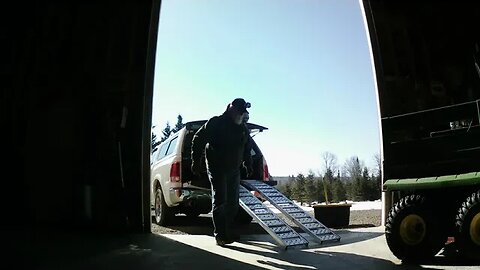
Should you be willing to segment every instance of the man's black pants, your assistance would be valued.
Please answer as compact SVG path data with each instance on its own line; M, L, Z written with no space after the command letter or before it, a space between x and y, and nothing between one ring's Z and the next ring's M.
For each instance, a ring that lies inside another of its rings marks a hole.
M216 238L225 239L233 237L234 221L236 215L238 211L239 203L239 196L240 174L239 170L228 172L218 171L209 169L208 174L212 189L212 204L213 212L214 234Z

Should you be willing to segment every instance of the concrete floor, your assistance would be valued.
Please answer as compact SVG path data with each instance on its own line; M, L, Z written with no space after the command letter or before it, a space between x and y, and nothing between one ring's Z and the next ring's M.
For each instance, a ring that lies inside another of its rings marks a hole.
M21 239L14 237L14 242L4 242L8 249L3 254L7 260L3 261L13 263L14 269L98 269L133 269L138 270L149 269L237 269L241 270L250 269L360 269L480 269L479 265L469 264L439 256L426 265L403 265L387 249L382 227L344 230L336 231L343 238L340 242L328 245L313 244L307 249L294 249L284 250L274 245L273 239L267 234L243 235L241 241L226 248L216 246L213 237L208 235L140 234L120 235L59 233L22 234ZM12 255L20 255L20 259L12 260ZM6 233L5 235L13 236L15 232ZM14 254L8 254L13 248Z

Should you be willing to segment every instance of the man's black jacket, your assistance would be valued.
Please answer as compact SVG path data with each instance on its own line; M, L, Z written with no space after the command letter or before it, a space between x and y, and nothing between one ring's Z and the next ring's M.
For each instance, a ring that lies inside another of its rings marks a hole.
M251 139L248 129L245 124L238 125L233 122L228 115L224 113L222 115L213 117L198 130L194 136L192 142L192 161L198 165L206 146L206 156L209 167L211 171L218 171L229 172L237 170L241 167L243 161L245 161L247 168L251 168L252 162L250 153L251 149Z

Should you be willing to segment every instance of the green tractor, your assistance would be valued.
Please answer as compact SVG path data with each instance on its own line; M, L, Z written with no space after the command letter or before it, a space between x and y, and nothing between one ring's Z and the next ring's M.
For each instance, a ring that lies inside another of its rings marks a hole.
M384 216L385 233L388 246L394 255L403 261L414 261L432 258L447 246L453 246L456 254L474 258L480 258L480 29L478 22L480 15L480 3L475 1L386 1L362 0L361 4L369 38L377 90L381 131Z

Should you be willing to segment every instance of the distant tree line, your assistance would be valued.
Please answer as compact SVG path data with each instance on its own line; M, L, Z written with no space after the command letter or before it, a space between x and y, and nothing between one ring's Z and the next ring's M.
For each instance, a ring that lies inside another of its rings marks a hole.
M310 204L313 202L323 203L321 202L331 203L340 202L348 200L355 201L373 201L381 198L381 167L379 155L373 156L376 162L372 172L355 156L347 159L341 169L337 164L337 159L335 155L329 152L325 152L322 156L323 157L322 172L316 173L310 171L307 175L301 174L289 176L289 180L285 183L281 184L277 187L281 192L289 198L303 204Z
M158 141L157 135L154 131L156 126L152 126L151 147L152 152L156 149L158 145L170 137L170 135L178 131L183 128L185 124L183 122L183 117L179 114L177 117L177 122L173 128L171 128L170 124L167 120L165 127L162 131L162 136Z

